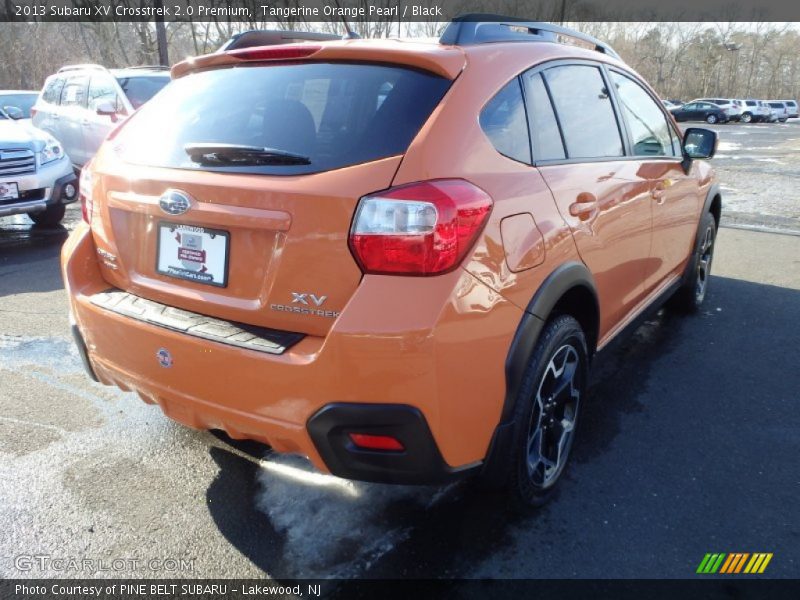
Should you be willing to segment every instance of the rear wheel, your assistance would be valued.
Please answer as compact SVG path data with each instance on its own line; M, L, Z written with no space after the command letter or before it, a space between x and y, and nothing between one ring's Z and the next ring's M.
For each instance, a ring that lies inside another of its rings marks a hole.
M718 120L717 116L713 114L709 114L706 118L706 122L710 124L716 124Z
M65 205L60 204L50 206L44 211L33 213L29 213L29 216L37 226L50 227L58 225L65 215Z
M701 233L691 260L689 275L671 300L671 304L680 311L689 313L697 311L705 300L709 282L717 229L715 219L711 213L705 213L700 226Z
M584 333L576 320L568 315L559 315L548 322L542 332L531 360L526 370L516 405L513 464L510 488L516 499L526 506L540 506L550 498L568 463L576 431L581 402L585 395L588 372L588 357Z
M745 123L751 123L753 120L753 116L749 113L743 113L741 117L741 121Z

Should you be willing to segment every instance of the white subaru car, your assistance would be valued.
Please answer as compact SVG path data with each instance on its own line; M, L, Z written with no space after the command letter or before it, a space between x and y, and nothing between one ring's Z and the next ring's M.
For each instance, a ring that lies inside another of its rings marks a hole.
M0 217L18 214L27 214L37 225L55 226L63 219L66 205L76 201L78 196L78 182L70 161L59 142L50 135L28 124L18 122L0 114Z

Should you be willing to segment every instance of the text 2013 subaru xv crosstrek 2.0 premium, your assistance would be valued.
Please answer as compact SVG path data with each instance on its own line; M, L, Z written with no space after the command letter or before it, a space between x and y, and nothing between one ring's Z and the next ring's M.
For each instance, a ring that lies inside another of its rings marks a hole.
M438 43L362 40L241 47L185 61L173 67L173 82L109 137L82 177L85 223L76 229L63 249L63 267L78 344L90 372L102 382L134 391L178 422L265 442L278 451L306 454L318 468L346 478L396 483L428 483L473 473L508 487L530 505L545 501L564 470L580 417L591 357L645 311L669 296L686 310L698 307L706 292L722 198L710 168L698 159L714 155L715 133L691 128L683 136L655 93L604 44L575 32L540 23L462 18L451 23Z

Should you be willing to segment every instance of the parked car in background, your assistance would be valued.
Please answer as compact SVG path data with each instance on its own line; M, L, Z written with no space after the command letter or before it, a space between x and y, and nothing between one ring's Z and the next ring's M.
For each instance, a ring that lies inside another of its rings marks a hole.
M65 205L77 201L77 181L70 162L59 142L50 135L34 127L30 123L15 121L0 114L0 217L18 214L27 214L37 224L51 226L60 222L65 213Z
M31 119L31 109L38 98L39 92L35 91L15 90L0 90L0 114L10 119L25 121Z
M687 121L704 121L710 124L720 123L724 123L729 120L728 115L721 107L711 102L699 101L692 101L680 107L669 110L676 120L680 122Z
M785 103L782 101L769 100L768 103L771 109L773 117L780 122L785 122L789 117L789 111Z
M741 117L741 121L747 123L769 122L771 119L771 112L769 107L764 101L755 99L747 99L742 101L744 102L744 109Z
M148 101L170 81L169 72L166 67L135 67L111 71L99 65L76 65L64 67L46 80L41 94L32 111L34 125L46 131L60 141L76 168L80 168L93 156L108 133L119 123Z
M726 121L739 121L741 117L743 107L734 103L735 101L730 99L714 98L701 98L690 101L693 103L696 102L702 102L711 103L719 107L723 111L726 116Z
M671 111L683 105L670 100L662 100L662 102L667 109Z
M702 160L715 154L716 132L692 127L681 133L654 91L604 43L573 30L497 17L480 22L454 19L437 41L351 40L227 50L180 63L172 69L177 80L123 124L82 172L81 197L87 214L61 250L77 348L91 377L132 391L192 427L225 429L232 437L258 439L280 451L306 454L317 467L341 477L391 483L434 483L474 473L532 506L548 500L565 470L587 395L591 358L636 319L670 299L684 311L698 311L706 295L722 201L714 170ZM554 45L562 38L578 40L588 47Z
M785 100L783 101L788 111L788 118L796 118L800 117L798 110L798 105L797 101L793 100Z

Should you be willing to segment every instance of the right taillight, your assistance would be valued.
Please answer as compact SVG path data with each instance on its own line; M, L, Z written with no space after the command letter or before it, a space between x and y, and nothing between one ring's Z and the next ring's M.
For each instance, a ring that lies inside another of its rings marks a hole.
M84 165L81 170L79 182L79 194L83 219L86 223L91 225L93 211L92 180L91 161Z
M363 197L358 204L349 239L351 250L363 272L373 274L392 274L426 276L444 273L458 266L474 243L485 224L492 207L492 200L486 192L469 182L458 179L442 179L408 184Z

